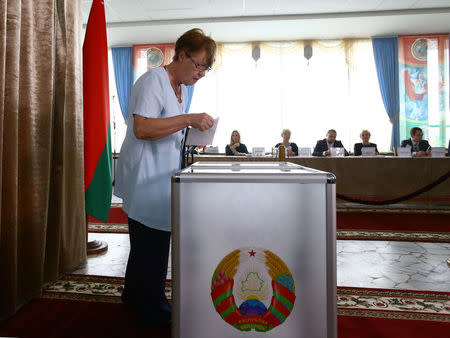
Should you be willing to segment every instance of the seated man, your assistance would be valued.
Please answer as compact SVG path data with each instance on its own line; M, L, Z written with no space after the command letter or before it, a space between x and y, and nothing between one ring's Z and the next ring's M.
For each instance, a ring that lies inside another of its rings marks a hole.
M331 154L330 148L335 147L339 147L344 148L345 153L345 157L349 155L347 151L340 141L336 140L336 137L337 133L334 129L330 129L327 133L325 139L317 141L317 143L315 147L313 152L313 156L330 156Z
M417 157L425 157L431 154L431 148L427 140L422 140L423 132L421 128L417 127L413 127L410 131L411 138L401 142L401 147L411 147L412 156Z

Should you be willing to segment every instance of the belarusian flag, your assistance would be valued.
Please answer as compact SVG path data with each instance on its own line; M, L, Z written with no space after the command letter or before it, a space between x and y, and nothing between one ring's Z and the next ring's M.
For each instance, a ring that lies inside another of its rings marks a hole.
M86 213L106 223L110 209L112 194L112 159L110 135L109 95L108 74L108 53L104 4L104 0L94 0L91 9L87 25L83 49L83 87L84 109L84 144L85 166L85 187Z

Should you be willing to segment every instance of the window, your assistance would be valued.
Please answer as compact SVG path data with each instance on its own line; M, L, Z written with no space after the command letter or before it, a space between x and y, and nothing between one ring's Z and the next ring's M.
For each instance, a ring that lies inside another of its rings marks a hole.
M250 149L254 146L264 146L268 152L276 143L281 141L281 130L286 127L292 131L291 141L296 143L300 147L313 147L318 139L324 138L327 130L333 128L337 130L338 136L348 150L353 150L353 143L360 142L359 134L362 129L371 130L372 140L382 152L389 150L392 127L383 105L378 84L371 42L367 39L344 41L312 41L313 55L309 61L303 57L304 42L260 43L261 57L255 62L252 58L252 44L226 44L219 46L217 63L210 73L196 85L190 112L207 112L215 117L221 116L215 139L215 143L222 152L229 141L231 133L234 129L240 130L242 142Z

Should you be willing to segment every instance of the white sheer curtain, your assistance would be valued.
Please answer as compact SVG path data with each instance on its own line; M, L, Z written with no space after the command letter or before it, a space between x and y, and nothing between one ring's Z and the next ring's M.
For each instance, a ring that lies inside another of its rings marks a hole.
M219 46L217 62L215 68L203 79L197 83L195 90L190 112L207 112L220 119L214 142L222 153L229 140L233 129L240 130L242 142L250 149L254 146L264 146L268 152L281 139L280 135L283 128L289 128L292 133L291 141L297 143L301 147L313 147L318 139L324 138L327 130L334 127L338 133L338 139L342 140L348 150L352 150L354 143L359 142L359 134L362 129L369 129L373 135L371 141L378 144L379 150L388 151L390 142L390 123L384 110L378 85L371 43L370 39L360 40L316 41L309 42L313 48L313 55L309 62L303 56L304 42L260 43L261 55L257 63L251 58L252 44L223 44Z

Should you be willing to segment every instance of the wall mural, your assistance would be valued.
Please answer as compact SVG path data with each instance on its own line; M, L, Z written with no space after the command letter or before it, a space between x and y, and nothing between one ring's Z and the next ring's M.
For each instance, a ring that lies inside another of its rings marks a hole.
M423 129L425 139L429 139L431 144L435 146L446 146L447 123L449 108L448 75L448 57L449 35L404 36L398 38L399 47L400 115L400 139L409 139L409 132L412 127L419 127Z

